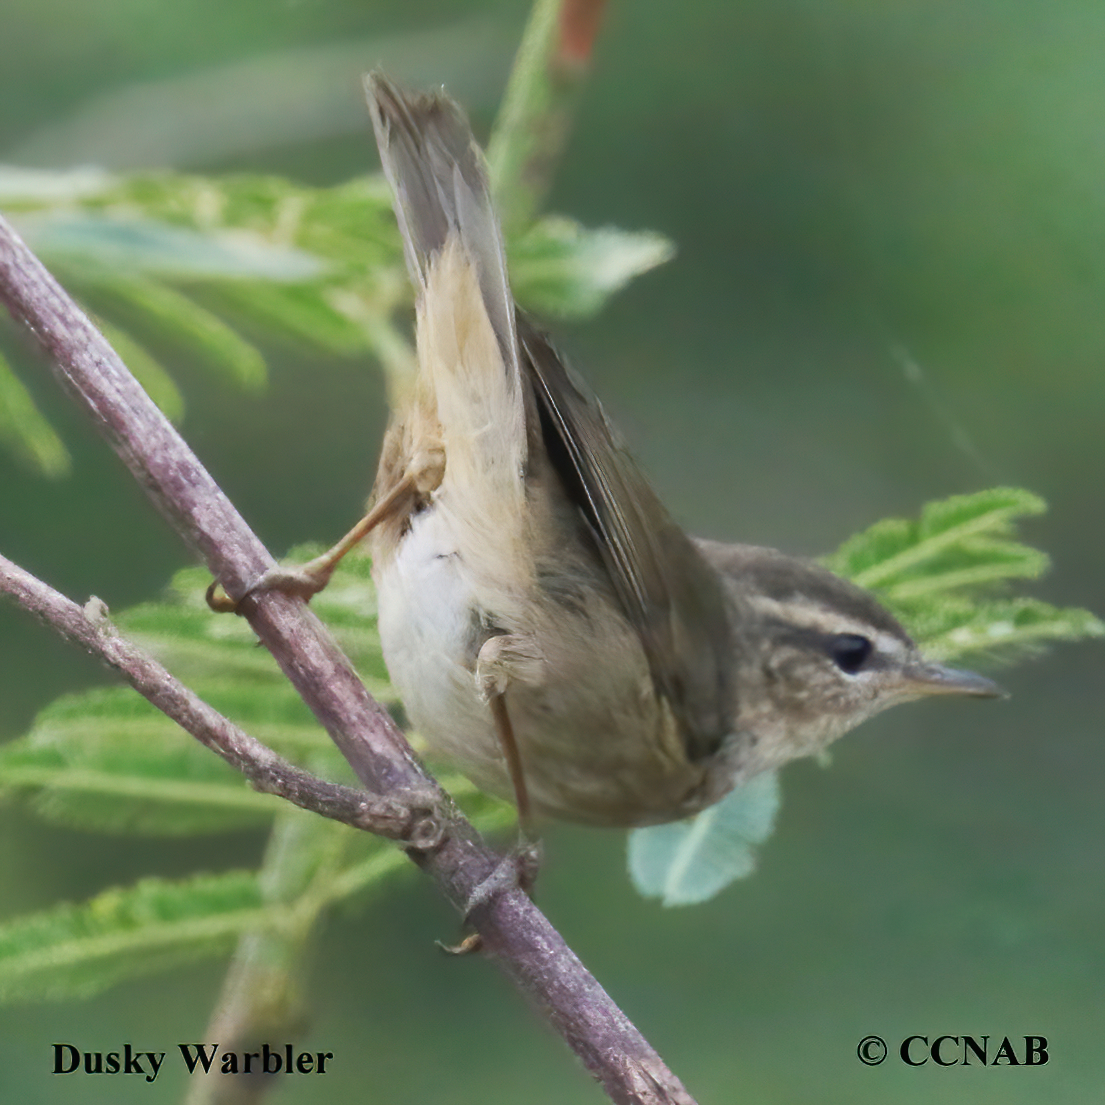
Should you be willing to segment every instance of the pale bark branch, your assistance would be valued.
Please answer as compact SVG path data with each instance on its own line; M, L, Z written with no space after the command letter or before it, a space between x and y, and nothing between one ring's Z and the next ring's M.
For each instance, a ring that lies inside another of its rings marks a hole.
M100 334L4 220L0 219L0 298L33 335L57 373L167 519L233 596L240 596L274 561L169 422L163 417ZM386 711L372 699L324 627L301 600L268 591L243 603L245 616L373 796L430 795L436 808L450 812L439 845L424 851L411 850L412 858L435 879L444 894L461 910L500 861L426 773ZM568 1043L614 1101L639 1105L694 1104L684 1088L523 892L510 890L489 897L471 915L487 950Z

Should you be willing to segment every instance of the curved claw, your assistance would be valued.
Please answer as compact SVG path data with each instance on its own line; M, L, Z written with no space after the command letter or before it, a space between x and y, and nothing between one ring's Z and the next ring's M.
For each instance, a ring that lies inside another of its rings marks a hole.
M275 590L290 595L300 597L307 601L327 586L337 564L324 555L299 566L289 567L276 566L266 571L236 601L226 593L218 580L212 582L205 593L206 602L210 609L217 613L239 613L244 599L262 592Z
M205 600L209 608L215 613L238 613L241 600L234 600L223 590L220 581L215 578L205 591Z
M462 938L458 943L450 945L440 941L435 941L436 946L448 955L456 957L470 955L483 949L483 937L477 932L473 932Z

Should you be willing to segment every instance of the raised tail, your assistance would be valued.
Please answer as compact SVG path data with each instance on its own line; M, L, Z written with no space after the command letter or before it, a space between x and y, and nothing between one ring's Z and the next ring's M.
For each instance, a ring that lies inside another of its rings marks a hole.
M459 242L475 267L484 304L508 365L517 372L518 361L514 303L509 287L502 236L492 202L484 156L460 107L442 93L412 93L399 89L377 70L365 77L366 95L384 173L391 187L408 268L417 289L425 290L432 261L450 239Z
M476 576L494 580L508 566L512 575L528 572L523 536L527 514L525 478L530 439L513 301L508 282L502 237L492 203L484 159L461 109L443 94L406 93L377 72L366 77L368 100L384 172L391 186L407 262L417 295L418 383L408 398L411 408L399 413L410 436L411 463L426 447L443 450L446 462L436 508L461 558Z

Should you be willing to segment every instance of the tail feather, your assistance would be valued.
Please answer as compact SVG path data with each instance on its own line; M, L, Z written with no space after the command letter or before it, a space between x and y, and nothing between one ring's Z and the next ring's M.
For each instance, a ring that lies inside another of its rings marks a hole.
M492 202L484 157L459 106L443 94L402 92L378 71L365 76L366 93L384 173L392 188L408 269L417 288L425 290L432 260L440 253L451 235L462 244L477 273L486 310L508 365L517 374L518 360L514 302L509 287L502 236Z
M412 428L430 426L446 456L445 474L435 499L438 519L444 519L456 550L472 576L524 594L533 561L523 540L528 518L525 481L529 443L526 396L517 341L515 309L508 282L502 238L492 202L483 155L460 108L442 94L406 93L375 72L366 79L368 100L384 172L390 184L408 266L418 296L416 333L420 376L405 417Z

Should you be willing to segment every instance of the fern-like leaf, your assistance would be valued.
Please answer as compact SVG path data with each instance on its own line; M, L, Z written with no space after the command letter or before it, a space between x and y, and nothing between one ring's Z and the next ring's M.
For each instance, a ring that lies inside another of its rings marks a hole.
M826 561L828 566L838 574L885 595L893 595L895 587L943 575L958 566L976 570L989 564L993 575L967 584L1005 580L1012 574L1023 575L1024 570L1007 571L1007 561L1002 551L1017 550L1035 565L1035 575L1046 569L1047 561L1038 552L1017 545L1011 540L1012 526L1018 518L1040 514L1047 508L1041 498L1023 489L1000 487L968 495L959 495L925 505L917 520L891 519L881 521L850 539Z
M0 792L21 798L47 820L96 831L189 835L266 824L281 806L280 800L252 791L243 778L127 687L97 688L59 699L39 713L29 733L0 749ZM267 652L257 647L247 622L211 614L202 598L209 577L200 569L186 569L176 575L165 599L123 611L116 619L119 629L151 652L209 703L286 758L348 781L348 767ZM315 607L330 622L373 693L384 702L394 702L375 626L375 598L365 558L351 556L326 592L316 598ZM296 561L307 559L316 549L296 549Z
M128 688L101 688L59 699L42 711L29 734L0 749L0 792L20 796L44 819L80 828L114 832L190 835L266 824L280 807L278 799L252 791L239 774L181 731L152 706Z
M267 383L267 370L262 354L221 319L183 292L153 278L143 280L110 275L89 282L88 292L95 305L124 317L165 340L217 374L247 391L258 391ZM134 370L123 350L116 348L126 363Z
M249 334L278 337L341 357L375 356L391 374L410 361L394 322L411 298L387 183L379 176L359 178L334 187L313 188L277 177L244 174L215 178L172 173L143 173L122 177L0 171L0 191L19 228L33 248L100 312L125 361L171 417L183 412L183 400L163 367L131 335L132 328L175 347L245 390L264 385L264 359ZM630 280L671 257L671 243L657 234L605 228L589 231L567 218L550 217L537 221L509 245L513 286L522 305L547 317L589 317ZM13 417L7 430L0 410L0 440L37 458L38 467L58 464L41 429Z
M54 479L67 474L71 466L70 457L59 437L39 410L32 397L4 357L0 354L0 442L22 461L40 474Z
M231 872L176 881L148 878L128 887L108 890L80 905L65 904L0 925L0 1000L59 1000L93 995L120 981L149 974L198 959L226 954L243 932L280 923L282 919L276 911L264 909L255 872Z

